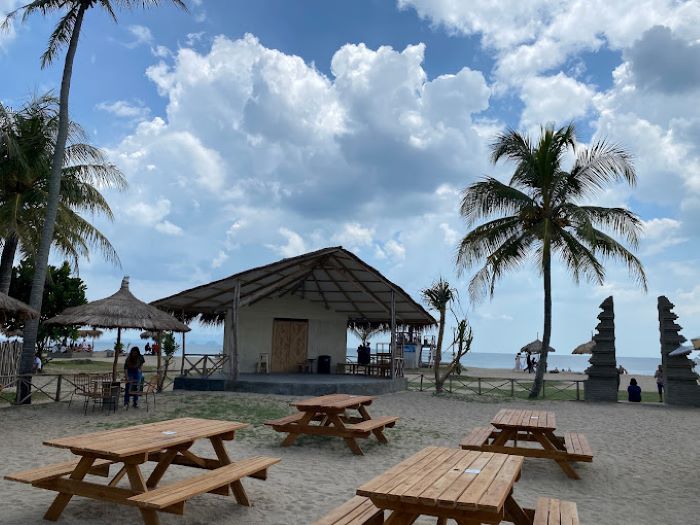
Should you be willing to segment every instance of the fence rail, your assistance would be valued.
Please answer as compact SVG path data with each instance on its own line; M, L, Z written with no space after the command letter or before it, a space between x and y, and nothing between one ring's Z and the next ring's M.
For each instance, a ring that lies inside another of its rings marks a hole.
M452 375L443 385L444 391L458 394L527 399L534 381L525 379L494 378L463 376L456 376ZM583 400L583 389L581 384L583 380L551 380L544 380L539 398L555 400ZM417 391L431 391L435 389L434 376L422 374L407 374L407 389Z
M69 400L77 390L83 389L90 381L109 381L112 377L112 373L79 373L77 374L38 374L21 376L15 375L0 375L0 406L8 404L23 404L30 396L33 403L58 402ZM163 387L164 392L175 382L171 377L166 377ZM30 393L17 401L17 389Z
M181 369L181 375L187 376L190 375L206 378L217 372L222 371L228 359L228 354L222 354L215 355L209 354L187 354L183 359Z

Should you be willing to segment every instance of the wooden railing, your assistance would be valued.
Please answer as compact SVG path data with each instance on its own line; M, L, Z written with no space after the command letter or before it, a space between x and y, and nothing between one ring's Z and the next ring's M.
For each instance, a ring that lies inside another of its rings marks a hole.
M187 354L183 359L181 373L185 376L196 376L206 378L215 373L224 371L224 367L228 360L228 355L224 354Z
M533 380L525 379L493 378L451 375L443 386L445 392L456 394L527 399L533 383ZM583 380L551 380L544 380L539 398L555 400L583 400ZM407 389L419 391L435 391L434 375L410 373L405 376L408 380Z

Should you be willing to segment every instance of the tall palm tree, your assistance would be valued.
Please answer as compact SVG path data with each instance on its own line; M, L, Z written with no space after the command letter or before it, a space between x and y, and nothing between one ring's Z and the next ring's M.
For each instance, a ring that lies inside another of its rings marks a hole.
M550 126L542 128L538 142L533 142L529 136L510 130L498 136L491 148L491 159L494 164L503 159L516 162L515 170L507 185L490 176L464 189L461 204L461 214L469 227L484 220L492 219L473 228L462 240L458 247L457 262L458 270L462 272L485 259L484 265L473 277L469 286L470 294L475 301L487 294L493 295L496 281L507 271L514 269L533 256L543 277L544 291L544 329L541 355L530 397L537 397L541 388L550 345L552 312L551 261L553 253L560 257L577 283L581 277L599 285L604 282L605 272L601 259L620 259L638 283L646 290L646 277L640 261L611 235L621 236L631 247L636 248L642 226L638 216L626 209L583 205L579 204L614 182L624 181L633 186L637 181L630 154L617 145L601 140L586 148L577 146L574 126L570 124L557 130ZM574 153L574 160L570 171L564 171L562 164L566 153Z
M41 310L44 284L47 272L49 255L54 236L54 229L58 213L61 187L61 179L66 145L69 133L69 96L73 65L84 17L88 10L97 6L105 10L112 19L116 21L115 8L131 9L137 5L145 7L160 5L160 0L35 0L8 14L2 26L8 28L11 20L21 13L23 20L38 12L44 15L58 13L62 15L49 38L48 46L41 58L41 66L45 67L54 61L62 47L67 46L60 89L58 127L55 148L51 163L51 175L49 180L46 213L42 226L40 241L35 260L35 270L29 304L36 310ZM27 374L31 372L39 320L29 320L25 326L23 348L19 370L19 374ZM28 385L18 389L18 399L30 399ZM168 0L175 5L187 9L182 0Z
M0 105L0 112L4 117L0 123L0 153L0 237L4 242L0 259L0 292L7 294L10 286L12 264L18 247L22 250L24 256L33 259L39 242L38 231L45 212L51 158L53 153L58 119L57 100L48 94L31 101L15 112ZM98 188L126 188L126 180L115 166L107 162L99 149L76 141L84 138L83 129L71 122L69 142L65 150L65 159L61 184L61 195L54 236L54 246L77 268L79 258L89 256L89 246L98 246L108 260L119 263L116 251L102 233L82 217L80 213L101 214L112 220L112 211Z
M441 393L444 380L440 373L440 365L442 358L442 349L446 319L446 314L451 302L456 298L456 292L444 278L440 278L428 288L421 290L421 295L428 306L439 313L438 337L434 360L434 370L436 391Z

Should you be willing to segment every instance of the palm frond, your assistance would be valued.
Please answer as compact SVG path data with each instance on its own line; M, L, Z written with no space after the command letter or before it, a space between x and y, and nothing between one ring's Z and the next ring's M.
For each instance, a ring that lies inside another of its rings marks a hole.
M517 233L522 231L522 225L519 217L512 216L493 220L477 227L470 231L461 241L458 248L456 260L459 276L465 270L471 267L478 261L486 257L501 246L506 240L511 238Z
M633 156L619 145L601 139L589 148L580 149L577 153L577 157L571 172L570 176L576 178L580 191L572 196L580 197L586 193L594 193L603 189L607 185L617 182L624 181L633 187L636 183L636 173L633 163Z
M500 214L507 214L511 215L517 213L525 207L533 206L534 202L528 195L513 187L505 184L492 177L488 177L483 180L472 184L463 191L460 209L460 213L469 226L479 220Z
M605 277L605 270L602 264L597 259L594 253L583 244L577 240L575 236L571 234L564 229L558 229L553 239L553 247L567 267L571 273L576 284L580 283L581 274L590 282L601 285L603 284Z

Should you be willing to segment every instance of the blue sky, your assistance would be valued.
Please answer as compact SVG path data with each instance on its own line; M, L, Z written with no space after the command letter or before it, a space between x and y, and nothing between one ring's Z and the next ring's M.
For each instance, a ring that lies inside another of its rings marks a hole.
M457 212L460 190L483 175L507 176L509 166L488 164L488 144L495 134L509 127L536 134L539 124L576 122L582 143L604 136L624 145L634 154L640 182L636 188L616 187L595 199L602 204L630 206L645 221L646 231L638 252L649 274L650 292L642 294L619 266L610 264L605 286L574 285L559 266L555 273L553 346L565 352L591 337L599 304L608 294L616 297L619 354L657 356L656 297L665 293L675 304L687 337L700 335L700 279L697 226L700 213L700 5L693 1L646 0L643 6L629 0L552 2L413 0L366 0L347 2L266 0L256 1L189 1L189 14L165 5L157 10L120 13L118 25L97 11L89 13L80 42L73 79L71 114L130 179L129 191L107 194L118 218L111 224L100 222L122 258L123 268L113 268L96 257L80 265L91 300L117 289L122 274L130 274L136 295L151 300L259 264L324 246L343 244L414 294L442 274L462 290L463 305L476 332L475 350L512 352L541 332L541 280L531 265L503 279L492 301L469 305L465 288L470 274L457 278L453 265L455 244L466 229ZM0 37L1 102L18 106L32 94L58 88L60 63L41 71L38 60L55 19L33 18ZM196 327L192 340L212 339L214 332ZM15 0L0 0L0 13L20 4Z

